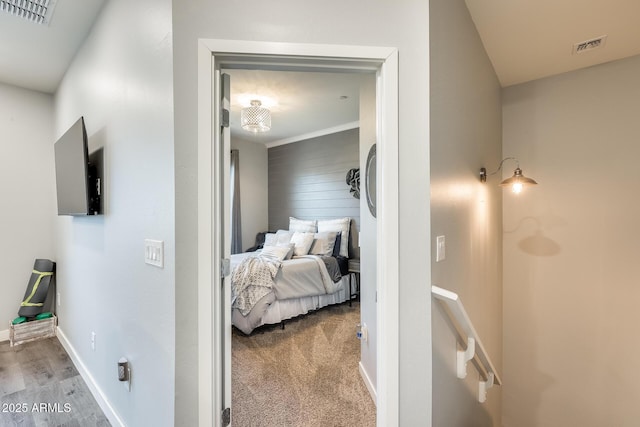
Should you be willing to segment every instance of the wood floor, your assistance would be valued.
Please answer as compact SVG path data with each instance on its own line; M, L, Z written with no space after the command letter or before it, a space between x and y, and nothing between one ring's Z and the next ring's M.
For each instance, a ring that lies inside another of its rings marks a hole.
M12 347L7 342L0 342L0 426L39 427L63 426L68 427L104 427L111 426L57 338L54 337Z

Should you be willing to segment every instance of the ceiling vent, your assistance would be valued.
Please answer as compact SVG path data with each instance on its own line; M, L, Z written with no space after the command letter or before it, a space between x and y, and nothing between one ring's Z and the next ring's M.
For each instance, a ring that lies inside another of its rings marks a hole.
M56 0L0 0L0 12L8 13L17 17L19 17L38 24L48 25L51 19L56 2Z
M599 48L604 47L605 43L606 43L607 35L604 35L599 37L578 43L574 44L572 54L579 54Z

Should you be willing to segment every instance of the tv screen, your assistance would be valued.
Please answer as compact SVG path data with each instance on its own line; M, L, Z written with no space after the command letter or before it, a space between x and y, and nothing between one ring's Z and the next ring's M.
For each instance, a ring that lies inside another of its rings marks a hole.
M99 186L96 182L95 169L89 162L88 145L86 131L83 117L79 118L59 139L54 145L57 195L58 215L93 215L99 213L99 201L97 193Z

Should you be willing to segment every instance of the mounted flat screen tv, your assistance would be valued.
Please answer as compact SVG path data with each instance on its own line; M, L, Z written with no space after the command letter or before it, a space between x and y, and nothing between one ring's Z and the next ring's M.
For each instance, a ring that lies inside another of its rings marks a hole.
M97 167L89 161L88 143L83 116L79 118L58 140L54 145L58 215L68 215L77 216L101 214L100 203L100 180L97 174Z

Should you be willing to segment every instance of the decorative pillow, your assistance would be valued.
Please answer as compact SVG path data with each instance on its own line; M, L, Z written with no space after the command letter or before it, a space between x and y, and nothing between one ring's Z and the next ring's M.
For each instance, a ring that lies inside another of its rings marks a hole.
M276 231L276 237L275 244L276 246L280 244L287 244L291 242L291 236L292 238L294 232L286 230L281 230Z
M341 237L341 233L337 233L336 238L334 244L332 256L336 259L339 255L340 257Z
M283 261L288 253L290 249L288 246L281 246L283 247L275 246L264 246L261 253L261 256L267 257L274 260Z
M294 217L289 217L289 231L296 232L310 232L314 233L319 230L317 230L317 220L304 220L298 219Z
M314 239L314 233L308 232L295 232L291 239L291 243L295 243L294 255L297 256L307 255L312 244Z
M320 232L315 234L313 243L309 251L309 254L318 255L328 256L332 256L333 251L336 239L337 232Z
M284 260L288 260L292 258L294 252L295 246L295 244L293 243L281 243L276 245L278 247L284 247L288 248L288 252L285 257Z
M267 233L265 236L265 240L263 246L276 246L277 242L276 235L276 233Z
M341 256L348 257L349 230L350 224L351 219L347 217L344 218L327 220L318 220L318 232L341 232L341 240L340 251L339 253Z

